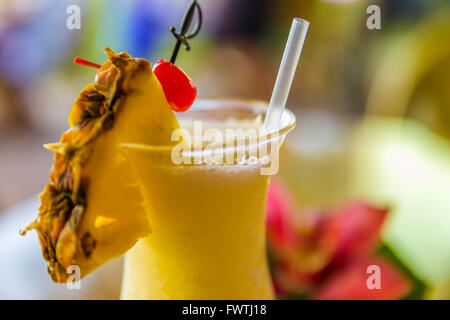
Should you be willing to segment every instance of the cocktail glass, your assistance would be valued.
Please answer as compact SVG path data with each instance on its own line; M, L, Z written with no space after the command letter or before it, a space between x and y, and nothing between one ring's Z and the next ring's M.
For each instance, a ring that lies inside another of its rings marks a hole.
M174 159L173 146L166 147L129 144L123 144L124 155L130 160L139 181L152 230L150 235L140 240L126 255L121 295L122 299L273 299L274 295L267 261L265 238L265 216L266 194L270 174L276 173L276 164L268 170L277 158L278 149L286 135L295 125L295 116L288 110L284 110L280 129L270 134L259 134L256 141L248 135L231 144L227 129L242 129L250 135L253 130L262 126L267 108L267 103L257 101L214 99L198 101L188 112L177 114L181 127L190 128L194 138L187 144L197 145L200 139L200 145L189 150L182 150L181 154L192 159L191 163L177 163L180 159ZM223 133L227 141L208 140L208 129L215 129ZM203 130L202 135L194 132L199 124L199 120ZM205 140L212 143L206 147Z

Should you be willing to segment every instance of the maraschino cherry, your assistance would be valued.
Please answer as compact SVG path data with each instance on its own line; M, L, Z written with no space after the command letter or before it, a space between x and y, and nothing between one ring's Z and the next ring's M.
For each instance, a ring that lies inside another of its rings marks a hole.
M196 87L191 79L187 76L185 72L171 62L160 60L154 65L153 72L161 84L167 100L172 109L177 112L184 112L190 108L195 100L197 93Z

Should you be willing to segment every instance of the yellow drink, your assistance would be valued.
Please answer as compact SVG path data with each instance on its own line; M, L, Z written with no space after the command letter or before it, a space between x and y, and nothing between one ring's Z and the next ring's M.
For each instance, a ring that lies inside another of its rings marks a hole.
M267 262L265 244L265 201L269 176L261 174L261 162L228 165L220 164L206 164L176 165L170 162L170 151L148 146L129 145L124 148L136 171L148 211L149 220L152 231L149 236L141 240L126 255L122 289L122 298L127 299L272 299L274 296ZM190 116L203 119L224 121L230 119L252 121L258 126L265 108L242 102L215 101L216 107L208 110L194 107ZM290 113L291 118L279 140L294 126L294 118ZM225 118L223 112L230 114Z

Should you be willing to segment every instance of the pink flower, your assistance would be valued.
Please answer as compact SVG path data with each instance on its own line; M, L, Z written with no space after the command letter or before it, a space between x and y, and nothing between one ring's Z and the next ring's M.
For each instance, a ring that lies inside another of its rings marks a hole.
M318 299L329 300L345 299L348 300L356 299L365 300L390 300L400 298L406 295L411 290L409 282L384 259L376 257L364 257L356 256L349 260L343 265L328 276L324 284L317 288L315 295ZM371 271L370 266L376 266L379 270L379 288L370 286L374 284L371 277L376 275L376 271Z
M355 202L335 211L317 210L311 210L300 212L296 209L295 201L285 186L278 180L273 179L269 187L267 207L267 231L269 252L272 258L272 270L275 288L280 297L295 294L305 294L320 299L391 299L400 298L410 292L410 285L406 278L394 269L389 262L382 257L375 257L375 250L380 244L380 231L389 209L375 208L361 201ZM379 266L381 273L381 289L370 289L365 281L371 276L367 272L367 267L372 264Z

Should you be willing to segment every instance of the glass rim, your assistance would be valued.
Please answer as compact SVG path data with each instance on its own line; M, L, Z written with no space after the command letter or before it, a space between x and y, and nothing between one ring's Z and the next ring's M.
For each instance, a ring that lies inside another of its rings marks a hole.
M177 114L177 119L185 117L189 119L189 111L205 111L217 109L221 106L226 106L238 108L247 108L254 111L258 111L257 115L263 115L262 123L268 110L269 103L265 101L256 99L238 98L204 97L206 98L198 98L187 112ZM281 139L296 126L296 118L293 112L286 108L285 108L282 115L282 119L287 118L286 124L277 130L275 131L258 135L258 145L262 144L265 142L272 141L275 139ZM128 143L124 142L119 145L124 148L139 149L144 149L157 152L171 151L174 146L173 144L161 145L155 145L136 143ZM226 149L230 147L217 147L214 149ZM191 118L195 121L204 119L197 119ZM244 146L249 145L248 143L243 143ZM234 147L236 148L240 146L239 145Z

